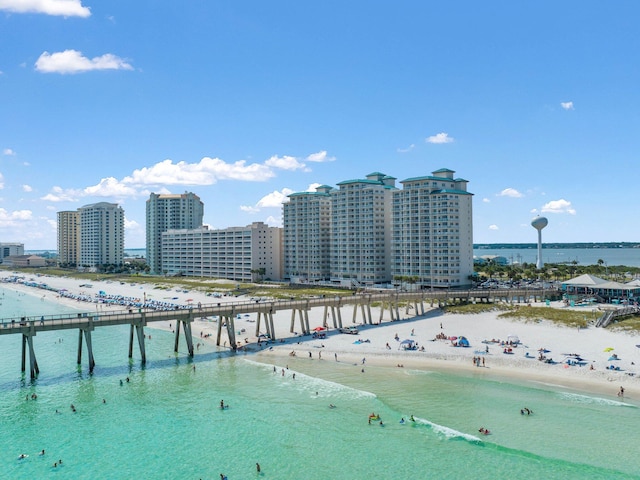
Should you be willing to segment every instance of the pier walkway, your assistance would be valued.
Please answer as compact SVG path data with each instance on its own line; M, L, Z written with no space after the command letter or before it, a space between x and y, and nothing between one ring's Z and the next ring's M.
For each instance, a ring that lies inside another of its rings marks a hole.
M400 308L413 306L416 315L425 315L425 304L440 306L458 303L485 303L495 302L522 303L542 301L550 296L558 294L557 290L509 289L505 290L464 290L367 293L339 296L323 296L302 299L260 300L231 303L217 303L186 306L168 310L132 309L98 312L85 312L33 317L6 318L0 320L0 335L22 334L22 372L26 370L26 351L29 350L29 370L32 380L40 373L34 347L34 338L39 332L78 329L77 359L79 366L82 362L83 338L86 345L89 371L93 372L95 366L91 333L98 327L121 325L129 325L129 358L133 357L135 331L142 363L146 362L144 327L150 323L168 321L175 322L175 334L174 351L178 352L180 330L183 330L189 356L193 358L194 352L191 328L193 321L198 318L217 317L217 346L221 343L222 329L226 328L230 346L235 351L237 347L234 319L243 314L257 314L255 336L259 337L261 324L265 326L267 338L272 341L276 340L273 314L279 311L291 310L290 331L292 333L297 319L303 335L311 335L308 312L313 308L324 308L323 327L331 320L334 328L343 328L342 307L353 306L352 323L357 323L359 313L361 322L367 324L381 323L387 310L391 321L400 320ZM371 313L371 307L380 307L380 318L375 323Z

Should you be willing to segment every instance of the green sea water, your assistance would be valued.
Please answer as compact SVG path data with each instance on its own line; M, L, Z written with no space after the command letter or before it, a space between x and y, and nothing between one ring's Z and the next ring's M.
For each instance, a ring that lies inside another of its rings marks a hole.
M231 355L212 346L201 347L191 361L182 342L178 354L173 353L173 335L148 328L147 365L141 367L137 350L131 363L128 358L128 327L103 327L93 333L96 370L89 376L86 364L76 367L77 331L39 333L34 340L40 368L39 378L32 382L20 373L20 336L0 336L0 477L12 479L219 479L222 472L230 479L317 479L460 478L491 479L500 478L595 479L640 478L640 459L637 454L639 416L638 399L597 396L552 385L501 382L476 375L459 376L440 372L365 366L327 359L285 358L275 365L256 354ZM7 291L2 297L2 316L59 313L60 306ZM383 424L367 422L371 411L380 414ZM480 425L492 430L488 437L477 433ZM525 405L535 412L529 416L519 414ZM222 399L230 408L218 408ZM18 461L21 452L30 456ZM62 466L51 466L62 458Z

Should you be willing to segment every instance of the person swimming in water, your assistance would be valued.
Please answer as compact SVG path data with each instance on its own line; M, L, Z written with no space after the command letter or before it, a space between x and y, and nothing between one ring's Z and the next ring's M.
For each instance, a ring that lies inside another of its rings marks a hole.
M415 422L414 416L412 414L410 417L410 421Z
M28 456L29 455L22 453L24 454L20 454L18 458L20 460L26 459Z

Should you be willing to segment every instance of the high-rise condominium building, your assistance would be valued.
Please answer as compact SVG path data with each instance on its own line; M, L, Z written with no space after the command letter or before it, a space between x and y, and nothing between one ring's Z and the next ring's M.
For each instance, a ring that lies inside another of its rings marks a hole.
M76 209L75 211L63 211L57 212L57 240L58 264L64 266L75 267L80 264L80 218L79 213Z
M454 178L454 171L445 168L432 172L432 176L410 178L400 182L403 187L393 193L392 230L392 276L404 284L415 284L422 288L435 288L468 286L471 282L470 277L473 273L472 194L467 191L467 180Z
M322 185L316 193L304 192L292 194L283 206L284 246L284 279L297 283L320 280L347 286L365 286L393 282L406 286L413 285L418 288L443 288L468 286L473 272L472 206L472 194L467 191L467 180L453 178L455 172L447 169L433 171L432 176L411 178L401 182L403 189L395 188L396 178L377 172L367 175L365 179L349 180L338 183L338 190ZM324 225L330 225L329 236ZM325 275L328 260L329 276Z
M295 193L288 196L289 201L283 204L283 223L286 227L283 232L284 238L284 269L286 278L295 283L305 283L328 280L330 273L331 213L331 186L323 185L316 188L316 192L305 192Z
M172 229L195 229L202 226L204 209L203 203L198 196L190 192L182 194L158 194L152 193L146 204L146 248L147 262L152 273L161 274L165 272L161 250L162 233Z
M255 222L245 227L233 227L225 229L211 230L206 227L180 230L168 230L162 234L162 258L164 271L170 275L221 278L247 282L264 279L281 280L282 228L271 227L261 222Z
M332 200L331 265L331 281L345 284L345 280L353 286L367 285L389 281L390 275L390 255L391 249L390 236L392 192L396 189L395 178L375 171L362 179L349 180L338 183L339 190L331 192Z
M122 265L124 258L124 210L116 204L103 202L83 206L78 209L80 220L80 266L90 268L101 265Z

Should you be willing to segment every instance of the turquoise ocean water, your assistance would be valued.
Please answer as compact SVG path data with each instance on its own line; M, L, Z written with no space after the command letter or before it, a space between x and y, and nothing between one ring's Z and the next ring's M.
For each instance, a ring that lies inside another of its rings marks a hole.
M177 355L173 351L173 335L148 328L147 365L142 368L136 348L133 362L128 361L128 327L107 327L95 330L93 340L97 368L89 376L86 365L76 368L77 331L39 333L34 340L41 374L34 383L20 375L20 336L0 336L0 478L19 479L219 479L222 472L230 479L302 479L475 478L619 479L640 478L640 462L636 446L640 440L638 399L621 399L568 390L560 386L490 380L473 375L457 376L440 372L366 366L364 374L361 365L300 357L281 359L276 366L251 353L232 356L211 346L199 348L193 361L187 358L183 342ZM1 302L2 317L60 313L60 307L27 295L17 295L5 290ZM379 413L385 425L367 423L370 412ZM491 429L491 435L483 436L476 432L481 425ZM525 405L535 412L530 416L519 415ZM259 476L255 469L256 461L263 467ZM231 407L220 410L221 399ZM63 466L51 467L60 458ZM18 461L21 452L30 456Z

